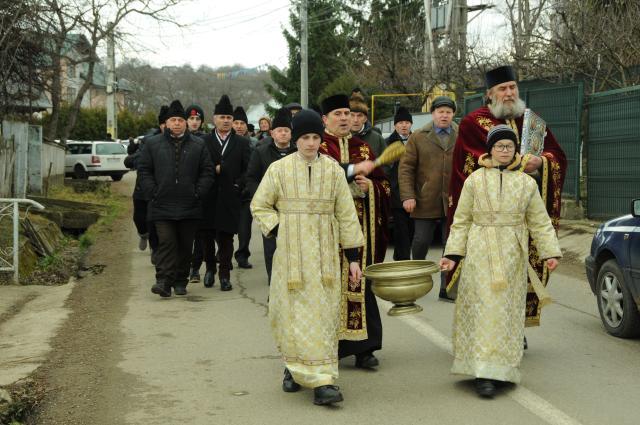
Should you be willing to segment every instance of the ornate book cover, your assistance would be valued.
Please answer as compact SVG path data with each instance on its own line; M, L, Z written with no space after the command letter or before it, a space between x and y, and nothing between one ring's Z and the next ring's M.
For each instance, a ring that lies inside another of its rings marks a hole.
M539 156L542 154L544 147L544 139L546 135L546 122L541 117L534 113L531 109L527 108L524 113L523 124L521 139L521 154L524 155L528 153L534 155Z

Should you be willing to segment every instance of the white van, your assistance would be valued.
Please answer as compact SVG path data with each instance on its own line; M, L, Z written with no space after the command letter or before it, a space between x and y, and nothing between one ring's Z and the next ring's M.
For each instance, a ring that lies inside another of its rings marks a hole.
M88 141L84 142L72 141L68 141L65 159L65 175L77 179L86 179L90 176L109 176L115 181L120 181L128 169L124 164L124 160L127 156L126 147L119 143L104 141Z

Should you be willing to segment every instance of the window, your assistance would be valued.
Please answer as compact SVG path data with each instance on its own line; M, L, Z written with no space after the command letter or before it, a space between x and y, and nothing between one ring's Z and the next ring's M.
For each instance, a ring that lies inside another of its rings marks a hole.
M110 142L112 143L104 143L96 144L96 155L125 155L126 151L125 147L121 143L116 143Z
M77 89L72 87L67 87L66 92L67 103L72 103L75 101L77 94Z
M68 64L66 68L68 78L75 78L76 74L76 69L75 65L71 64Z
M68 147L68 150L69 154L78 154L79 152L80 145L74 144L70 144L66 147Z

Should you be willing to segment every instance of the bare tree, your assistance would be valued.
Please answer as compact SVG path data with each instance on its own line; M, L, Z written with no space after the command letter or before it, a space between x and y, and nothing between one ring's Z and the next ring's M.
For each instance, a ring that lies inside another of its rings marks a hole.
M92 85L96 65L100 60L97 52L112 31L118 38L117 26L133 15L150 17L159 21L169 22L180 25L170 17L169 12L171 8L179 4L181 0L43 0L48 7L49 13L47 22L54 41L51 53L53 66L51 78L52 103L54 112L48 133L51 137L56 132L60 117L55 113L60 110L61 100L61 80L63 71L59 59L66 57L73 64L86 64L86 71L83 75L84 82L78 89L75 97L70 103L70 113L61 135L61 139L65 142L75 125L83 98ZM81 44L81 55L76 58L69 57L66 53L66 44L69 40L69 35L76 32L82 35L87 42Z

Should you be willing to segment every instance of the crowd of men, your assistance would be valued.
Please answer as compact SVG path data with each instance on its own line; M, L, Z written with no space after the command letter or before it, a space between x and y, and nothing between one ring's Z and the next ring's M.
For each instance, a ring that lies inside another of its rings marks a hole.
M557 228L561 189L567 162L552 133L548 130L542 155L522 158L518 155L525 103L519 98L516 74L507 65L486 73L487 105L463 118L459 126L453 121L458 107L450 97L437 97L430 103L431 123L414 130L412 113L400 106L393 117L395 130L386 140L369 120L369 109L360 90L323 99L320 114L292 103L278 110L273 118L261 117L256 132L242 107L233 107L228 95L221 96L212 114L213 129L205 130L205 113L198 104L184 108L178 99L160 110L157 130L130 146L126 164L137 171L134 201L134 221L140 237L139 249L149 246L157 278L150 291L162 297L186 295L188 284L199 282L201 265L205 263L204 286L211 289L217 280L221 291L232 290L233 257L240 268L251 268L249 246L253 219L257 220L263 236L266 281L270 286L270 319L276 341L285 361L283 391L298 391L301 385L314 389L314 404L324 405L343 401L336 383L338 359L354 355L356 368L375 369L380 363L374 353L382 348L382 321L370 283L360 278L367 265L384 262L389 240L389 222L393 223L393 261L424 260L437 234L445 246L451 225L457 231L441 263L440 300L452 302L458 297L471 302L487 302L462 293L472 291L473 259L464 257L470 227L461 226L463 212L456 213L467 179L483 168L504 173L519 172L541 201L532 207L524 200L519 211L504 212L505 226L525 225L526 221L510 224L511 217L525 215L540 226L530 230L548 243L543 247L520 241L521 253L544 287L559 256L544 217ZM461 316L465 326L457 322L454 334L464 328L465 338L454 339L466 347L454 346L454 372L476 376L478 394L493 397L497 382L520 380L517 370L522 354L524 325L538 325L542 305L540 292L525 283L507 296L523 298L512 317L523 318L506 342L511 356L492 358L492 350L469 350L469 346L492 342L473 340L474 333L492 319L485 314ZM381 167L375 163L389 145L400 142L407 148L400 159ZM465 211L474 218L490 212L500 215L503 205L480 206L466 203ZM510 131L490 132L500 124ZM470 220L483 228L494 224ZM515 347L513 334L521 339ZM234 236L239 240L234 254Z

